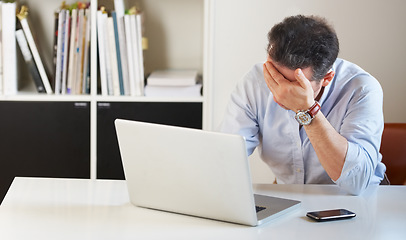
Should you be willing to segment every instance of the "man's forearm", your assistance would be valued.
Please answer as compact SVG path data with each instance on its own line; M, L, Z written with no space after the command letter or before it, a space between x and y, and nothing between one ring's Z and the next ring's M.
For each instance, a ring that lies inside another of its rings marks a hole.
M318 157L321 164L328 174L332 180L336 181L340 177L344 163L347 151L348 145L347 139L340 135L331 125L320 110L310 124L305 126L304 127L308 137Z

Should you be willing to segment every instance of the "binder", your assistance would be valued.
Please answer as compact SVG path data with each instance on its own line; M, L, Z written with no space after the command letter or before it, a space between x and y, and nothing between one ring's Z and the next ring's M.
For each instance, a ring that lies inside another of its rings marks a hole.
M22 6L20 11L17 15L23 30L33 57L35 63L37 67L47 94L52 94L52 89L46 72L40 56L35 42L29 26L28 23L27 19L28 13L28 9L26 6Z
M33 59L32 54L28 46L28 44L25 36L22 29L18 29L15 34L17 41L24 59L27 65L29 71L35 83L37 91L40 93L45 93L46 91L42 81L41 78L40 74L36 65Z

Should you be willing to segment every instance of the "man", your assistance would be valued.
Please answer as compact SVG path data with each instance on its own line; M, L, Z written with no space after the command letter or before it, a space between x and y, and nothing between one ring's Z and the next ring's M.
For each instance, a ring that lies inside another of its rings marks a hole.
M272 28L268 34L268 56L265 63L255 65L232 94L221 128L223 132L239 134L246 138L247 153L251 154L257 146L262 159L271 167L279 183L300 184L325 184L334 183L351 194L357 195L370 185L378 185L383 180L386 167L381 161L382 156L379 152L384 123L383 118L383 95L381 87L376 79L356 65L338 58L339 45L335 30L321 17L299 15L287 18Z

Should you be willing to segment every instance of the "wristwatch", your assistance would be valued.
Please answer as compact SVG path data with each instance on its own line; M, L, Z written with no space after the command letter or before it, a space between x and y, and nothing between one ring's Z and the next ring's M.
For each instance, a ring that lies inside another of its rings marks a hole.
M299 110L296 114L295 118L297 122L301 125L309 125L312 121L312 120L319 111L320 109L320 105L316 100L315 103L307 110Z

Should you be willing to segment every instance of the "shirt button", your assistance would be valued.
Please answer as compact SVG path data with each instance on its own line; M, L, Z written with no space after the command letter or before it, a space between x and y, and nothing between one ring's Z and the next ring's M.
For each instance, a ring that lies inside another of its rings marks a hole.
M300 167L299 169L298 167L296 170L297 173L300 173L301 171Z

